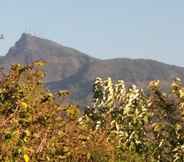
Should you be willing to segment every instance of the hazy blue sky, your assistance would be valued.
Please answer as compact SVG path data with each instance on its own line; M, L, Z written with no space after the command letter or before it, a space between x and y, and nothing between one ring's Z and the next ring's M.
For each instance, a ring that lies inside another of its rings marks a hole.
M0 3L0 33L4 33L6 37L6 40L0 40L0 54L5 54L9 48L15 43L23 32L33 33L39 36L54 40L66 46L76 48L93 56L101 58L127 57L136 58L150 58L173 64L184 65L184 0L2 0Z

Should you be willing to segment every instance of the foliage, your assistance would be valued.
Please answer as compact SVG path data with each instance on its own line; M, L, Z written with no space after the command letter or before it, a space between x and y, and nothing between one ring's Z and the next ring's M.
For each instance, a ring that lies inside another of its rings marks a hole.
M171 84L171 92L167 94L160 91L160 81L156 80L149 83L148 90L148 94L144 94L143 90L138 88L134 85L126 88L126 87L123 81L113 82L110 77L106 80L102 80L101 78L97 78L94 84L94 103L87 109L85 118L82 119L90 121L93 129L104 129L108 131L109 140L113 143L116 149L116 159L129 162L136 161L142 161L175 162L184 162L184 97L184 87L178 78Z
M42 69L43 61L37 61L29 65L12 65L8 74L1 80L0 87L0 161L11 162L18 162L55 161L53 162L62 161L96 161L94 156L104 155L104 159L111 156L113 149L107 141L105 131L98 132L82 128L78 123L77 119L80 114L79 109L74 105L63 106L57 102L57 97L63 97L67 95L68 91L61 91L55 94L54 94L45 88L43 83L43 79L45 75Z
M166 94L160 90L160 82L157 80L149 83L146 95L143 90L134 85L127 87L123 81L112 81L111 78L106 79L96 78L93 87L93 102L88 105L84 114L80 113L79 107L68 103L68 105L60 103L67 96L71 94L67 91L62 89L58 92L52 92L45 88L43 80L45 76L42 67L46 63L40 60L28 65L19 65L21 64L12 65L8 73L3 75L0 84L0 161L5 162L61 162L142 162L184 162L184 87L180 79L178 78L172 82L170 92Z

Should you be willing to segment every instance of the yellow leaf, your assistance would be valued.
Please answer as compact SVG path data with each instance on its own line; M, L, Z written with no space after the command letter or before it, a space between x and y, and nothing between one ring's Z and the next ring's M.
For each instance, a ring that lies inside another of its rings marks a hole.
M49 92L48 95L50 97L54 97L52 93Z
M150 81L148 87L150 87L152 89L158 89L160 86L160 81L158 80L152 80L154 81Z
M67 90L60 90L58 93L58 95L63 97L71 95L69 94L71 93Z
M28 155L26 154L24 154L24 160L25 162L29 162L30 159Z
M69 117L73 119L77 118L78 117L80 113L78 108L76 106L72 105L70 105L67 109L66 111Z
M23 102L20 102L20 105L21 107L26 109L28 107L27 103Z
M184 96L184 88L181 88L179 91L180 98L183 98Z
M46 61L42 60L36 60L38 61L34 61L33 64L37 66L44 66L46 63Z
M87 153L87 159L90 160L91 156L91 154L89 153Z

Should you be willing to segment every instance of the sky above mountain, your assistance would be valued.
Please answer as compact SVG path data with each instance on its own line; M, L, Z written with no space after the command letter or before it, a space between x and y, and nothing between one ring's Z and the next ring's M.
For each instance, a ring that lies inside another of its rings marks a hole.
M0 2L0 34L3 33L7 39L3 40L0 40L0 55L6 54L8 50L19 38L23 32L28 33L56 41L62 44L78 49L95 57L102 58L128 57L133 58L149 58L172 64L180 65L184 66L184 44L184 0L179 0L175 1L171 0L131 0L127 1L123 0L94 0L90 1L82 0L33 0L29 1L21 0L8 0Z

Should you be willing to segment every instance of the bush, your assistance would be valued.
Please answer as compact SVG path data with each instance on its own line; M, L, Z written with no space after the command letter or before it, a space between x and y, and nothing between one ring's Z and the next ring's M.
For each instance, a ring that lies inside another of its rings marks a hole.
M101 156L102 161L107 161L106 159L111 156L113 150L111 146L107 141L105 131L98 132L86 129L79 125L77 120L80 114L79 109L74 105L63 106L57 102L58 96L63 97L69 93L66 91L61 91L54 94L44 87L43 79L45 75L42 69L44 62L42 61L37 61L29 65L12 65L8 74L1 80L0 87L0 161L11 162L18 162L23 161L27 162L46 161L55 161L53 162L62 161L98 161L94 158Z
M171 85L171 89L169 93L160 92L160 81L153 81L149 83L148 89L148 93L145 94L143 90L133 85L127 88L123 81L112 81L110 77L106 80L99 78L96 79L93 86L93 102L89 104L84 114L81 114L77 106L69 104L64 106L58 99L70 94L64 90L54 93L45 88L43 80L45 75L41 67L46 63L40 60L28 65L19 65L21 64L12 65L8 74L3 74L0 84L0 161L5 162L63 162L157 162L184 162L184 87L180 79L176 78Z
M94 84L94 101L90 108L87 109L85 118L83 119L90 121L91 125L95 130L102 129L108 131L109 139L114 145L116 149L116 156L117 160L122 160L127 162L138 161L143 161L176 162L180 162L184 161L184 87L180 79L177 78L171 85L171 91L167 94L160 91L160 83L158 80L150 82L148 88L148 93L147 95L140 89L133 85L127 88L126 87L123 81L113 82L110 77L106 80L102 80L101 78L97 78Z

